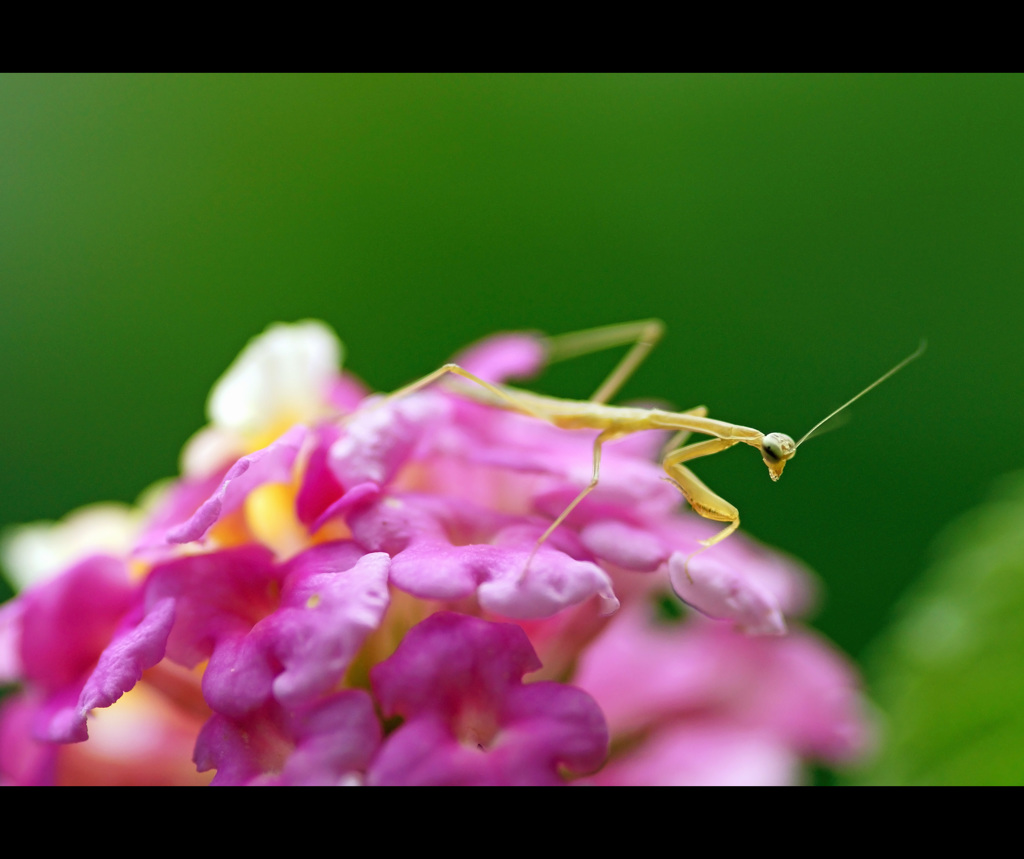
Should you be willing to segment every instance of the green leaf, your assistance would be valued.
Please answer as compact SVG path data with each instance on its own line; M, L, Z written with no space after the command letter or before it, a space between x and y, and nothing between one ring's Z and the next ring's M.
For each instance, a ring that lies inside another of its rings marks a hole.
M937 539L937 560L900 608L899 618L874 646L870 659L876 696L882 711L882 743L876 763L856 780L866 784L988 785L1024 783L1024 471L1002 477L991 499L948 526Z

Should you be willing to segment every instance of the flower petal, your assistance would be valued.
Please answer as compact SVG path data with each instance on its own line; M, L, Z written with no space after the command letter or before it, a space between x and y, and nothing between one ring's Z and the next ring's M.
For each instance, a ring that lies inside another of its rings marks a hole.
M455 357L454 361L465 369L488 381L500 383L512 378L530 378L542 369L546 361L546 353L540 338L525 333L509 333L491 336L469 347Z
M57 742L80 742L89 739L85 720L90 710L110 706L139 681L144 671L153 666L163 658L175 611L174 599L162 599L138 623L116 637L103 652L96 667L87 680L75 707L56 715L47 739Z
M241 505L252 490L266 483L288 483L291 479L291 469L300 447L308 432L306 427L300 425L294 427L267 447L239 459L226 474L214 494L185 522L171 529L166 536L169 543L188 543L201 539L217 521Z
M88 505L74 511L57 522L39 522L20 526L7 530L0 541L0 552L3 568L20 591L31 585L54 577L81 559L96 554L119 555L130 549L141 525L141 513L124 504L107 502Z
M384 553L365 554L352 564L350 558L352 543L321 544L293 560L282 597L282 607L259 625L272 643L272 653L285 668L273 681L274 696L284 704L294 705L327 691L340 681L368 634L380 624L389 602L387 583L391 559Z
M370 671L372 684L385 715L402 715L406 721L386 741L367 774L370 784L562 784L559 767L589 771L599 766L607 751L608 733L603 717L594 700L581 690L550 681L523 686L521 676L542 666L522 629L518 625L492 622L447 612L432 615L410 630L393 655Z
M367 482L385 485L406 462L429 429L449 413L449 407L443 397L431 392L425 392L390 401L371 402L354 415L345 425L346 432L331 446L328 458L329 469L342 486L350 487Z
M129 581L124 562L112 557L96 556L81 561L58 577L22 594L25 605L21 618L20 648L24 677L50 691L75 684L75 698L83 679L104 650L131 604L136 590Z
M541 665L524 632L515 624L489 622L481 619L449 612L439 612L427 618L408 632L394 654L372 670L371 677L376 696L386 716L399 715L410 718L424 712L455 713L466 696L496 707L504 698L510 684L518 684L524 674L539 669Z
M267 707L237 721L217 714L203 727L196 744L194 759L199 771L218 770L213 785L273 784L284 785L333 785L357 782L379 744L381 731L369 694L361 690L343 690L308 706L289 711L272 702Z
M290 729L297 745L279 775L268 779L265 783L288 785L333 785L359 783L357 773L364 773L381 741L381 728L370 696L364 690L344 690L321 700L312 706L298 710L290 719Z
M581 530L580 536L584 545L601 559L629 570L651 572L659 568L669 556L670 550L660 538L649 530L629 525L619 519L605 519L586 526Z
M334 476L327 464L329 449L340 433L335 426L329 424L317 428L314 432L314 443L308 457L295 503L296 514L299 521L308 526L322 514L327 508L344 494L344 489Z
M277 608L281 569L274 565L272 552L258 545L183 557L155 566L146 581L145 603L149 609L166 596L175 598L177 605L177 620L168 639L167 654L172 661L190 668L210 657L217 642L226 638L247 634L253 625Z
M212 710L227 717L238 719L244 717L264 704L271 697L273 681L278 668L270 658L270 643L260 634L240 630L221 635L216 642L202 678L203 697Z
M795 751L771 733L746 726L709 720L702 723L682 723L659 730L646 741L609 765L589 781L601 785L664 786L771 786L800 784L801 778L800 760Z
M209 418L215 425L249 437L262 435L284 421L299 422L313 419L322 409L332 384L339 373L341 346L336 334L323 322L307 320L290 324L275 324L250 341L212 389L207 406Z
M25 606L24 601L16 600L0 607L0 684L4 685L14 683L23 676L23 668L20 655L21 647L21 621Z
M37 716L38 702L32 694L21 693L9 696L0 703L0 785L54 785L58 751L61 747L55 744L41 741L33 736L33 727Z
M476 593L483 608L505 617L523 619L545 617L597 595L604 603L606 613L618 607L609 576L592 562L579 560L553 547L553 539L536 548L541 529L532 525L499 526L509 520L484 510L474 517L473 508L456 504L435 503L409 495L388 497L359 509L348 520L356 540L370 550L387 552L393 556L390 577L392 583L406 592L423 599L456 600ZM449 531L469 532L471 540L486 539L490 542L453 545L448 536Z
M769 591L747 575L704 554L697 555L687 566L687 556L677 552L669 559L669 572L673 588L681 599L712 619L732 621L740 630L753 635L785 635L786 626L779 603Z

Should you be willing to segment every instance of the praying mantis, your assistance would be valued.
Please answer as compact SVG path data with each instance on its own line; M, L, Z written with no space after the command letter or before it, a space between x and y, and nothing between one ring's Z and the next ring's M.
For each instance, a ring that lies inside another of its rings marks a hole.
M549 363L623 345L632 346L589 400L581 401L551 397L488 382L452 362L386 396L386 401L411 394L450 374L472 382L476 387L458 386L459 395L535 418L563 429L590 429L599 431L593 443L593 477L539 538L531 556L599 483L602 449L604 444L647 429L676 431L663 450L662 464L668 479L679 489L693 510L705 519L727 523L723 529L700 543L703 551L723 541L739 528L739 510L704 484L684 463L721 452L741 442L758 450L774 482L779 479L787 462L795 456L797 449L823 425L923 353L927 344L923 339L917 349L813 427L798 442L782 432L763 433L756 429L707 417L707 407L700 406L681 412L610 405L606 403L614 396L664 335L664 323L654 318L543 338ZM691 432L712 437L708 440L685 444Z

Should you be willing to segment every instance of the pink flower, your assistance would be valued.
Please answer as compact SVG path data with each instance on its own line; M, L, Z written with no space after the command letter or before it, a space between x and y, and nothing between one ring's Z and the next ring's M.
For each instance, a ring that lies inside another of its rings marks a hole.
M386 717L402 716L405 721L386 741L370 767L370 784L560 784L559 765L578 772L593 772L604 762L609 739L603 715L591 696L576 688L551 681L522 684L523 675L542 667L524 631L515 624L495 623L449 611L432 615L410 630L395 653L371 671L374 692Z
M667 618L657 599L626 605L583 654L573 681L596 699L622 749L593 780L602 784L779 784L799 781L801 761L811 759L840 764L854 760L870 742L860 710L860 696L852 665L816 636L802 629L785 638L758 638L737 634L726 626L698 618Z
M681 498L654 460L663 435L644 432L606 446L599 485L540 546L538 539L590 478L593 431L570 431L482 403L440 385L395 399L367 398L360 384L337 369L340 345L322 322L273 327L249 344L209 397L210 424L187 445L181 477L117 520L116 538L93 536L76 525L37 526L8 542L4 561L32 585L0 611L0 681L20 685L0 711L0 777L12 783L86 782L264 784L552 784L583 777L587 783L786 783L798 780L806 759L840 762L860 755L867 745L855 672L828 644L799 627L787 638L785 621L809 609L812 580L797 564L738 535L691 559L713 526L680 509ZM494 382L533 373L544 363L539 341L527 335L500 335L459 356L460 365ZM104 727L115 714L125 714L115 732Z

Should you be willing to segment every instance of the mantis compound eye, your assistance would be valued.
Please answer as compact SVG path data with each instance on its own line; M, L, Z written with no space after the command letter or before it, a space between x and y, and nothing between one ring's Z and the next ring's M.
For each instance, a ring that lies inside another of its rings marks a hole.
M795 455L796 445L789 436L779 433L770 433L762 438L760 447L763 459L769 470L770 475L773 481L777 481L780 477L787 461Z
M763 437L762 441L762 445L765 458L771 461L776 462L783 460L787 460L795 454L796 446L792 438L784 434L778 433L771 433Z

